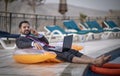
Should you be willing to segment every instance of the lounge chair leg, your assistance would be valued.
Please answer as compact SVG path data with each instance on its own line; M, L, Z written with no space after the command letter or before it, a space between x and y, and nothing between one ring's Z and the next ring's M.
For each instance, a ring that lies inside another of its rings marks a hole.
M1 38L0 41L0 42L4 49L15 49L16 48L16 44L12 47L7 47L5 43Z

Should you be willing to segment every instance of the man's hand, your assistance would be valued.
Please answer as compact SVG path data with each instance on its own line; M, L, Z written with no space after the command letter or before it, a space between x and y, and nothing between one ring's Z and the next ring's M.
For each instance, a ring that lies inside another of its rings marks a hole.
M35 43L33 44L36 49L43 50L43 47L37 43Z
M40 34L34 29L31 29L31 33L37 36Z

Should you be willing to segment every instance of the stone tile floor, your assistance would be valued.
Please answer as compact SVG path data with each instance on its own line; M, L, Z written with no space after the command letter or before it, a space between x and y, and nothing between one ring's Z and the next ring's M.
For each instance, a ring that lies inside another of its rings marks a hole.
M12 55L14 51L15 50L6 50L1 48L0 51L0 76L82 76L83 73L87 65L88 64L77 64L65 62L61 63L46 63L42 62L44 63L32 64L22 64L18 63L13 60ZM94 58L99 56L103 54L112 50L113 49L120 47L120 39L109 39L107 40L102 40L90 41L82 43L80 43L74 42L74 44L80 45L84 46L84 48L81 52L85 54ZM51 45L56 45L56 43L51 43ZM60 43L57 43L57 45L60 45Z

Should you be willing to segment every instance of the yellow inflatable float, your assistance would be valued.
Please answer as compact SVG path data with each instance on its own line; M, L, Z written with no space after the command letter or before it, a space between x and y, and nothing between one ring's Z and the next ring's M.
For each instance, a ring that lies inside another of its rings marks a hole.
M18 49L20 50L16 50L14 53L13 57L16 62L23 63L36 63L43 62L50 59L55 59L56 55L54 52L48 52L43 50L29 49Z
M71 48L76 50L79 51L83 49L83 46L78 45L74 44L73 44Z
M50 52L42 50L32 49L19 49L15 51L13 57L16 62L29 64L43 62L63 62L57 59L56 58L56 54L54 52ZM72 45L72 49L79 50L83 49L83 47L81 46L76 45Z

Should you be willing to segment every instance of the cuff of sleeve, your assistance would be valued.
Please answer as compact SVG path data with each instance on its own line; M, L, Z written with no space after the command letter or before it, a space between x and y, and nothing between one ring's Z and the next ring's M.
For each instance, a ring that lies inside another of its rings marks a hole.
M34 46L34 40L31 44L31 46Z
M44 36L41 34L39 34L38 37L41 38Z

